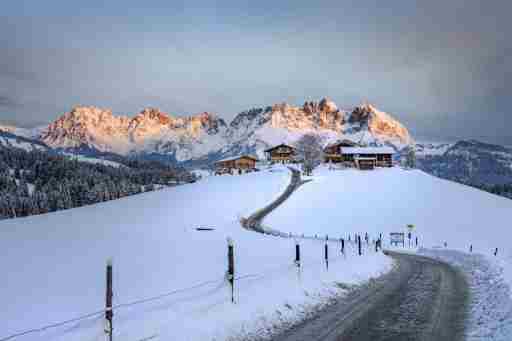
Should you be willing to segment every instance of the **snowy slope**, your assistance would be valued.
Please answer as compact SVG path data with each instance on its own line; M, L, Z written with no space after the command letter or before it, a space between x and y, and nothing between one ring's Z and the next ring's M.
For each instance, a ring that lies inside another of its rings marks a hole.
M46 129L46 126L38 127L30 129L4 125L0 125L0 132L6 132L11 133L15 135L30 139L37 139L40 135L43 130Z
M88 163L96 164L100 164L117 168L123 166L125 166L120 163L109 160L90 157L88 157L81 155L77 155L70 153L63 153L63 155L68 156L70 159Z
M453 146L454 143L442 142L426 142L420 141L422 142L416 142L415 146L415 150L416 156L420 158L428 156L443 155L449 148Z
M435 154L419 155L418 160L418 167L431 174L447 179L463 183L488 186L495 185L508 184L512 183L512 149L503 146L490 144L472 140L467 141L463 140L451 145L442 153Z
M266 223L289 232L310 234L320 230L330 234L334 237L345 233L368 232L373 236L382 233L387 236L389 232L399 232L405 229L406 224L414 224L422 245L426 247L442 246L445 240L450 248L468 250L471 243L475 252L490 254L497 246L504 257L512 257L512 248L506 238L512 235L505 225L512 211L512 200L493 195L470 187L437 178L417 170L411 171L398 168L384 169L368 172L353 170L338 170L330 171L326 168L322 168L315 174L313 181L303 186L282 206L268 217ZM312 216L311 212L329 212Z
M417 170L403 170L399 168L381 169L369 172L352 170L330 170L323 168L317 171L312 181L303 186L276 211L269 216L264 223L274 228L295 233L310 235L320 231L334 238L348 234L369 232L371 238L377 238L381 232L384 237L385 247L389 247L389 232L406 232L406 224L415 224L413 239L418 237L420 246L429 249L422 252L428 255L441 258L457 266L466 273L472 292L469 333L468 340L488 341L492 340L509 341L512 335L512 247L510 242L512 235L509 225L512 208L512 200L504 198L466 186L437 178ZM498 256L494 256L494 249L498 247ZM474 252L469 253L470 244Z
M27 151L38 150L46 150L49 148L42 143L38 141L23 137L7 131L0 130L0 146L10 148L14 147L15 148L19 148Z
M278 321L288 321L300 317L311 305L323 302L328 296L342 291L334 282L357 283L388 269L391 265L386 257L368 251L364 257L356 257L353 249L345 260L337 254L338 243L332 242L330 272L326 271L323 262L323 241L301 241L304 269L299 282L294 264L294 239L277 238L243 230L237 222L239 216L246 215L265 205L279 194L289 182L289 172L283 168L272 172L262 172L239 176L208 177L197 183L139 195L97 205L33 217L2 221L0 225L0 267L5 275L0 294L0 338L22 330L64 320L103 308L104 300L104 269L107 258L112 257L114 266L114 304L130 302L211 281L203 286L169 295L154 301L114 310L114 339L138 341L147 338L159 340L224 340L227 336L251 333L264 334ZM102 314L83 321L21 337L15 340L104 340ZM231 304L228 287L224 277L226 269L226 240L228 236L234 240L237 276L243 276L237 283L237 305ZM195 227L211 227L217 230L209 232L196 232Z

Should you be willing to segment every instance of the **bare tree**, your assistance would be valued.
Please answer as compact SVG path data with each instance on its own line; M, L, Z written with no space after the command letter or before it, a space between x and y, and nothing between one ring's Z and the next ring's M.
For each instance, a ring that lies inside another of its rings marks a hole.
M320 164L323 160L323 140L320 136L312 134L305 134L298 140L295 146L297 153L297 158L302 164L304 174L311 175L314 168Z
M400 163L402 167L410 169L415 168L416 168L416 155L414 146L407 146L401 150L400 153Z

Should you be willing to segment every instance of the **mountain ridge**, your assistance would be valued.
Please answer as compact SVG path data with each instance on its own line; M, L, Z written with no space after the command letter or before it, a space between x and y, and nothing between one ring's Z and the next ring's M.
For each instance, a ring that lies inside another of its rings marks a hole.
M406 127L390 115L369 104L358 105L351 110L340 110L332 100L323 97L319 102L307 101L301 106L293 106L287 103L281 103L240 112L228 123L216 114L207 112L183 117L174 116L155 108L146 108L132 116L114 115L111 110L90 106L76 106L52 122L44 129L32 134L38 140L54 149L78 153L83 151L124 155L149 155L178 163L205 162L240 153L250 153L263 157L263 150L274 144L285 143L293 143L306 133L319 134L326 143L345 138L371 145L391 145L397 150L414 143ZM28 131L24 135L30 136Z

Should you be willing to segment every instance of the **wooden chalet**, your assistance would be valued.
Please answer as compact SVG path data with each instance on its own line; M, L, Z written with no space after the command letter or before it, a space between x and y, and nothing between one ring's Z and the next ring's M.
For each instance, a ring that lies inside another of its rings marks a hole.
M258 160L256 157L248 155L243 155L239 156L233 157L217 161L215 164L216 174L223 174L228 173L232 174L237 172L240 173L254 170L256 167L256 163Z
M343 162L350 164L360 169L366 169L364 170L373 169L376 167L392 167L392 156L395 152L393 148L389 147L341 147L341 153L343 158Z
M324 160L325 162L329 162L336 163L343 162L343 156L341 153L341 148L344 147L356 147L357 143L346 139L344 140L335 142L335 143L328 144L324 149Z
M264 151L266 156L267 161L278 163L290 163L295 161L296 151L294 147L284 144L279 145L275 146Z

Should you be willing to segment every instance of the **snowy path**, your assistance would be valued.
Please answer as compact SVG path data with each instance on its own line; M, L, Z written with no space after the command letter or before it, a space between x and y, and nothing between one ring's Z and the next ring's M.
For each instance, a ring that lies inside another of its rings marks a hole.
M313 316L272 339L276 341L320 340L325 341L360 340L420 340L455 341L464 339L464 322L467 303L467 285L463 276L451 266L443 262L415 255L391 253L397 264L395 270L355 290L347 296L339 299Z
M292 174L290 182L284 192L275 200L265 207L257 211L247 218L243 225L247 228L258 232L279 235L283 235L283 233L279 231L271 229L267 227L262 226L262 222L264 218L268 215L280 205L286 201L293 193L298 187L304 183L304 181L301 181L301 175L299 171L291 167L288 167Z

